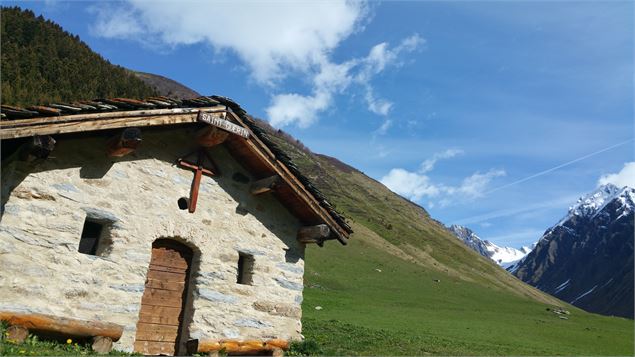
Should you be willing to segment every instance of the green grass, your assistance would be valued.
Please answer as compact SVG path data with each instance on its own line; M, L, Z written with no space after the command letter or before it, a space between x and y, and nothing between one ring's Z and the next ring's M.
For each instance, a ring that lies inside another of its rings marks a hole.
M431 354L454 355L633 355L633 320L590 314L563 303L571 313L566 321L546 309L552 306L511 294L501 293L482 285L445 276L441 273L402 261L357 239L346 248L333 245L308 250L305 297L303 305L303 333L306 338L317 341L326 355L414 355Z

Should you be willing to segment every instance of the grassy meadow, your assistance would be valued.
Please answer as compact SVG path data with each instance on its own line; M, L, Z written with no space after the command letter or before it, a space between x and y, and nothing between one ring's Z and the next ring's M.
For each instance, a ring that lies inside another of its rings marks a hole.
M634 320L590 314L546 294L520 281L487 259L466 247L422 208L394 194L383 185L335 159L310 153L298 144L278 134L274 139L347 217L355 232L346 247L331 241L322 248L313 245L307 249L303 311L303 333L307 339L316 341L326 355L634 355ZM571 312L563 318L551 311L556 306Z
M347 248L329 243L322 249L315 247L307 251L307 269L305 279L305 299L303 305L303 332L306 338L317 341L325 355L421 355L430 354L453 355L633 355L633 320L607 317L588 313L566 304L559 304L571 312L566 321L547 309L554 306L511 294L502 293L477 283L463 281L394 257L367 243L363 239L352 239Z

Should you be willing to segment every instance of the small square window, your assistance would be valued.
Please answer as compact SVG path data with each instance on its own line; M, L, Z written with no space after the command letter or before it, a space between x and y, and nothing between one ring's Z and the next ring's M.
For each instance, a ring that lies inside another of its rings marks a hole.
M83 227L80 241L78 249L78 252L85 254L93 255L97 255L97 251L99 246L99 242L102 235L103 228L103 224L98 222L86 219Z
M239 253L238 265L237 270L237 284L252 285L253 271L254 263L254 259L252 255L247 254L243 253Z

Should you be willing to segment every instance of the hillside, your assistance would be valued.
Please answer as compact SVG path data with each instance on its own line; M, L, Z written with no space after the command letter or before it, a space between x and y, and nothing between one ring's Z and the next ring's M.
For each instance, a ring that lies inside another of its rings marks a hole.
M154 89L159 95L179 99L188 99L202 96L199 93L171 79L158 75L149 73L134 71L129 71L135 76Z
M36 18L32 11L17 8L1 7L1 71L2 75L1 94L2 105L29 105L53 102L68 102L76 100L110 97L142 97L154 95L155 91L141 80L132 75L124 68L112 64L94 52L76 36L65 31L57 24L40 16Z
M611 184L607 184L579 200L559 223L547 230L533 251L518 264L518 269L514 272L520 279L549 293L586 310L607 315L614 315L633 318L633 257L634 251L633 247L635 199L635 189L628 187L619 188Z

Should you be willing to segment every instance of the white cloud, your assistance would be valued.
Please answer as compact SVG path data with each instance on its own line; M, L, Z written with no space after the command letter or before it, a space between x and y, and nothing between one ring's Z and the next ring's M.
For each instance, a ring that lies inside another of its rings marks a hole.
M430 158L425 160L421 165L419 171L423 173L431 171L439 160L451 158L464 153L464 151L460 149L448 149L440 153L436 153Z
M478 198L484 196L484 193L487 186L494 178L503 176L507 175L505 171L500 169L492 169L485 173L481 173L477 172L463 180L462 184L458 187L456 192L469 198Z
M386 119L382 124L376 131L376 133L380 135L384 135L392 125L393 124L393 120L389 119Z
M331 51L358 28L366 13L367 6L363 2L339 0L324 2L269 2L217 1L163 2L157 3L145 0L129 0L119 8L100 14L93 29L103 37L146 40L151 39L169 45L186 45L203 42L211 45L218 50L232 50L246 63L257 81L269 84L283 76L286 70L306 70ZM123 13L137 25L118 29L114 25L120 22Z
M373 47L367 56L362 58L354 58L339 64L333 62L326 56L322 56L316 62L318 67L314 71L312 80L313 92L312 96L305 96L295 93L277 95L273 97L271 105L266 109L273 126L282 126L297 123L300 127L305 127L313 123L317 118L319 113L324 111L331 105L335 94L344 92L353 85L357 85L363 89L367 108L370 112L384 117L388 116L393 105L390 101L376 97L371 81L377 75L390 66L399 66L399 56L404 53L414 51L425 40L416 34L405 39L394 48L390 48L388 43L382 43ZM292 96L296 98L321 98L325 100L316 106L313 100L299 100L295 102L299 110L290 111L280 107L284 102L277 99L281 96ZM388 124L386 119L382 126ZM307 115L302 118L298 115ZM303 108L299 108L301 104Z
M459 149L449 149L439 153L436 153L430 158L424 161L417 172L413 172L400 168L394 168L379 181L394 192L414 201L419 201L423 198L435 198L436 202L431 201L427 204L432 207L434 204L444 207L460 201L472 200L476 198L483 197L489 184L494 178L506 175L505 171L500 169L492 169L484 173L477 172L463 179L460 185L454 186L438 183L434 183L427 173L431 171L439 160L451 158L464 153Z
M407 171L407 170L396 168L391 170L391 171L379 181L394 192L409 199L417 201L424 197L434 197L439 195L443 190L430 182L430 178L425 175Z
M326 109L332 100L331 94L322 92L312 96L304 96L296 94L290 94L276 95L272 100L272 105L266 110L272 125L276 127L281 127L296 122L301 127L307 127L317 120L317 113Z
M635 188L635 162L627 162L624 166L620 172L612 174L603 175L598 181L598 185L602 185L610 183L615 185L619 187L627 186Z
M245 64L254 80L275 92L278 84L287 77L296 76L306 79L311 87L309 93L273 93L269 106L266 110L273 126L282 126L294 124L305 127L316 121L319 114L332 105L335 94L341 94L354 83L362 87L368 110L382 116L388 115L392 106L390 101L375 97L371 83L372 78L390 66L401 64L398 59L400 55L413 51L425 42L419 35L411 35L392 48L385 42L375 45L366 57L335 63L331 59L332 52L349 36L363 28L364 21L368 19L369 7L367 2L340 0L300 2L256 2L232 1L210 2L202 1L157 3L145 0L128 0L118 5L96 5L96 22L92 28L93 33L103 37L136 40L156 48L205 43L211 46L217 51L229 51L236 54Z

